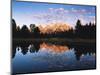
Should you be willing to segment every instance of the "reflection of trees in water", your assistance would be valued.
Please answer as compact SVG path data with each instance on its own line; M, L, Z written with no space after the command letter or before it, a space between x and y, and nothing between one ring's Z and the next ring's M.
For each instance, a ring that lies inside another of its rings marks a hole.
M23 55L27 54L28 50L28 48L29 44L25 43L19 44L20 48L21 46L21 51Z
M14 58L16 53L16 44L13 43L12 46L12 58Z
M44 48L42 47L49 49L47 48L52 49L52 52L54 50L56 52L64 52L69 49L70 51L73 47L75 52L76 58L78 60L80 60L80 58L82 55L86 55L89 54L90 55L96 53L96 48L95 44L77 44L79 45L73 44L74 45L70 44L62 43L57 43L53 44L55 43L50 43L36 42L14 42L13 45L12 49L13 47L12 52L12 58L14 58L16 53L16 47L20 47L21 49L21 51L23 55L27 54L28 51L31 53L37 52L41 49L39 48Z
M96 49L95 45L88 44L90 45L84 45L74 46L75 53L77 61L78 60L80 60L80 57L83 55L88 55L86 54L91 55L92 55L96 53Z
M28 50L30 53L38 52L38 51L40 47L40 42L27 42L23 41L25 42L13 42L12 53L12 58L14 58L16 53L16 49L17 49L21 48L21 52L23 55L27 54Z
M38 52L40 47L40 43L38 42L36 43L34 43L29 46L29 49L30 53Z

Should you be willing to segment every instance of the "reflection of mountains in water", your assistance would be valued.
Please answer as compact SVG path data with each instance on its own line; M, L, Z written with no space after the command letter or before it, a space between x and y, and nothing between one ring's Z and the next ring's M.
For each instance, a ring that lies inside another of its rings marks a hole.
M60 45L56 44L58 45L48 43L42 42L44 43L40 44L40 50L42 50L42 49L50 52L57 53L62 53L66 51L69 51L70 50L68 46L64 45Z
M97 53L96 52L96 48L95 44L90 44L92 43L88 44L84 43L86 44L81 43L79 44L80 43L76 44L78 43L74 44L68 43L64 43L58 42L54 43L48 42L50 43L44 42L35 41L33 42L24 42L26 41L22 42L18 41L17 42L13 41L12 57L13 59L15 57L16 51L16 50L20 50L21 48L21 53L24 55L28 53L26 52L35 53L33 52L38 52L38 51L43 49L47 50L51 52L58 53L63 53L63 52L71 50L73 47L74 49L74 50L76 57L77 60L80 60L80 57L83 55L89 54L89 55Z

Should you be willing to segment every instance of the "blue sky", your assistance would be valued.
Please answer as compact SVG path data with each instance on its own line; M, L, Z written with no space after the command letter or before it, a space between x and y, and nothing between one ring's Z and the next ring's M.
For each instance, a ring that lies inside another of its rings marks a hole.
M77 20L78 19L80 19L83 24L89 23L91 20L91 22L95 22L95 6L84 6L84 5L82 6L78 5L58 4L51 4L45 3L29 2L25 2L13 1L12 4L12 19L13 17L16 21L17 25L21 26L22 28L23 24L24 24L28 26L31 24L36 24L38 26L40 24L46 24L51 23L62 22L67 23L72 26L74 27Z

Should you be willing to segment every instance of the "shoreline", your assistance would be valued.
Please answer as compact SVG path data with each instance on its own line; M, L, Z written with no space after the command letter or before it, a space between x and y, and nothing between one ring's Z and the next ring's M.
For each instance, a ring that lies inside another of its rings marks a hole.
M11 41L18 42L40 42L38 41L43 42L65 42L78 43L96 43L96 39L87 39L75 38L76 39L68 38L45 38L43 39L44 38L39 38L35 39L37 38L33 39L29 39L31 38L27 39L23 38L19 39L21 38L17 39L19 38L15 39L15 38Z

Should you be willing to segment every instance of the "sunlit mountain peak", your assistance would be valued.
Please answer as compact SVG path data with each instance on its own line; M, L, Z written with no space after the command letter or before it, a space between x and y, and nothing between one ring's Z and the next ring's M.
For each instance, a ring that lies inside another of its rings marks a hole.
M41 33L53 33L66 31L70 30L72 27L69 25L65 23L59 22L55 23L52 23L43 25L39 25L39 30L40 28Z

